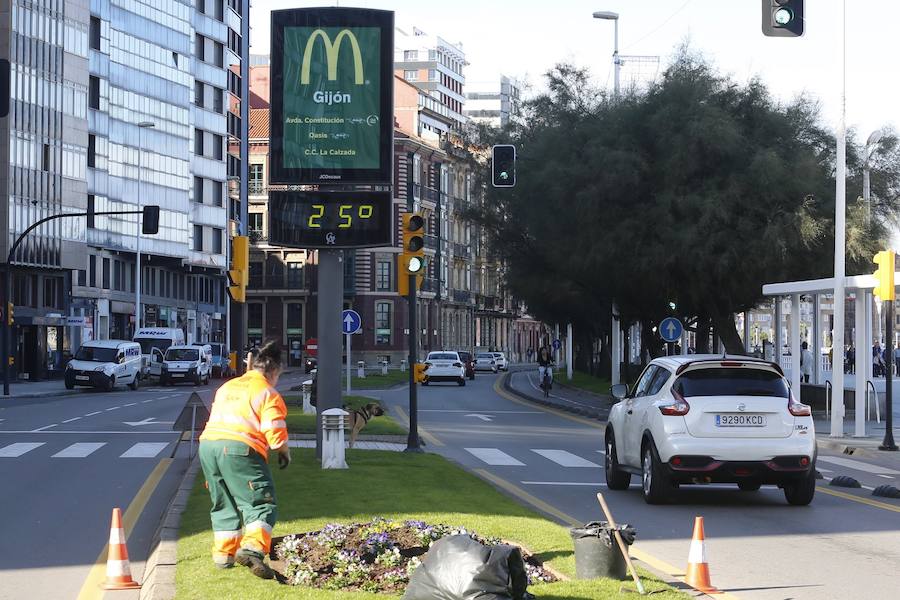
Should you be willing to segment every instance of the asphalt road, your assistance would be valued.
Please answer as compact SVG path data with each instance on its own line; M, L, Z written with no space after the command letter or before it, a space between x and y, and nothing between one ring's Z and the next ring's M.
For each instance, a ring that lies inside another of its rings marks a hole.
M451 385L419 387L419 420L427 450L446 456L562 522L586 522L603 518L595 494L603 491L617 521L633 524L639 532L634 554L646 558L650 565L670 573L684 573L695 515L704 515L709 562L713 584L743 600L813 600L896 597L896 565L900 563L900 501L873 497L868 489L852 490L829 487L823 480L810 507L787 506L782 491L770 486L755 492L741 492L734 486L683 486L674 504L650 507L641 499L636 476L629 491L606 491L603 468L602 422L545 409L494 388L497 376L481 374L464 388ZM900 487L900 456L848 457L820 450L818 468L827 477L848 473L870 488L889 482ZM407 390L377 393L401 419L407 410Z
M197 391L208 404L215 387L153 387L149 385L133 392L123 386L109 393L87 391L73 396L3 401L0 405L0 479L3 490L2 528L4 543L0 544L0 599L51 598L102 599L103 593L97 587L102 580L105 564L94 568L109 538L111 511L116 506L136 521L126 532L133 576L140 581L152 536L187 467L188 442L182 442L174 459L170 461L178 436L171 428L192 391ZM136 591L107 592L107 596L127 600L139 597Z

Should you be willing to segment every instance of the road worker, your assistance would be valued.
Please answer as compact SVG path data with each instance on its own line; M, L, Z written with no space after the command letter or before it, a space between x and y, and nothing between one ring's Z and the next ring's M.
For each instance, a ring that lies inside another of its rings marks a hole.
M276 501L273 481L267 461L269 449L277 451L279 467L285 469L291 461L285 418L287 413L283 398L275 389L281 370L281 348L275 341L260 348L248 363L250 367L242 377L227 381L217 390L208 422L200 438L199 456L212 503L210 514L214 533L213 560L218 568L231 568L235 562L250 568L254 575L270 580L275 573L263 560L270 550L272 531L276 521Z

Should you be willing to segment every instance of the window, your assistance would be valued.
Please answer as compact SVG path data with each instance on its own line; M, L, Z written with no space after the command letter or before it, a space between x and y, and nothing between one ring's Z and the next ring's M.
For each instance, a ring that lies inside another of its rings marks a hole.
M103 258L102 267L102 289L110 289L110 258Z
M206 13L206 5L205 0L196 0L196 10L201 13Z
M263 234L263 213L249 213L249 225L248 227L251 238L256 237L258 240Z
M248 334L252 336L255 334L261 336L263 320L263 305L259 303L247 303L247 320Z
M661 367L658 368L653 380L650 385L647 395L650 396L656 395L661 390L663 386L668 380L671 374L667 369Z
M205 61L205 37L198 33L195 38L195 54L197 58L201 61Z
M77 272L77 285L83 287L87 286L86 285L87 274L86 270L80 269Z
M213 88L213 110L217 113L222 114L224 111L224 90L217 88Z
M196 106L203 107L204 105L204 83L198 80L195 80L194 99L194 103Z
M287 287L291 289L301 289L303 286L303 264L299 262L287 262Z
M93 134L89 134L88 140L87 161L87 167L96 167L96 136Z
M378 302L375 306L375 343L379 345L389 345L391 341L392 325L391 321L392 303L388 302Z
M762 396L786 398L790 395L785 379L774 371L754 368L717 368L713 367L687 371L678 378L673 387L679 391L683 397L712 396Z
M302 335L302 327L303 305L299 303L289 303L287 306L287 312L286 327L288 335Z
M224 67L224 46L219 42L214 42L214 64L218 67Z
M220 21L224 21L224 0L214 0L215 4L215 18Z
M216 160L223 160L223 136L219 135L213 135L213 155Z
M121 261L115 260L113 263L113 289L119 291L123 291L124 287L123 282L122 265Z
M250 288L254 288L258 289L263 287L263 264L260 262L250 262L249 269L249 280L248 284Z
M222 241L223 233L223 229L213 228L212 231L212 252L215 254L222 254L223 246Z
M98 77L90 76L89 79L89 108L98 109L100 108L100 81Z
M404 79L408 81L418 81L418 70L404 70Z
M438 81L438 71L434 69L429 69L428 73L428 77L429 81Z
M90 46L92 49L99 50L101 49L101 22L99 18L92 16L90 20Z
M193 250L198 251L203 251L203 227L199 225L193 225Z
M89 255L89 287L97 287L97 257L94 255Z
M194 175L194 191L193 198L194 202L200 203L202 204L204 200L203 196L204 188L204 183L203 178Z
M42 170L46 172L50 170L50 160L51 156L50 149L50 144L43 144L42 165Z
M194 155L202 156L204 152L204 134L203 130L195 128L194 135Z
M263 165L259 163L249 165L249 194L258 194L264 192L263 171Z
M95 218L94 214L95 210L95 197L92 193L87 196L87 210L86 225L89 230L95 228Z
M390 258L378 258L376 265L376 291L392 291L392 257Z
M407 61L412 61L417 60L418 56L418 54L417 50L407 50L405 51L404 52L404 60Z

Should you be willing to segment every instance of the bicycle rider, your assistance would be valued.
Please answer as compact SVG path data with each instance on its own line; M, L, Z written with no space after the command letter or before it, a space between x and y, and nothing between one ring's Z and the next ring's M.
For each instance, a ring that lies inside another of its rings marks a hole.
M543 345L538 351L537 360L539 367L540 382L542 387L543 387L545 375L546 375L550 384L552 384L553 373L552 372L553 358L550 349Z

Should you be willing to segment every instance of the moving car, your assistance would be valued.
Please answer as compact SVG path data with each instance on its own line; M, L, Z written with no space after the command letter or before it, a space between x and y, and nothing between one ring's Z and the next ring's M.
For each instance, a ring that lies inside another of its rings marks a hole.
M208 345L212 348L211 376L218 378L230 376L230 357L224 343L218 342L212 342Z
M498 368L498 370L509 371L509 365L504 353L500 352L492 352L493 355Z
M612 407L605 434L606 479L609 489L623 490L628 488L632 475L640 475L643 499L652 504L666 501L679 485L697 483L735 483L743 491L756 491L763 485L776 485L783 489L787 502L793 505L806 505L812 501L815 491L816 441L810 406L797 402L779 366L764 360L741 356L690 355L657 358L648 365L632 390L623 385L613 386L612 394L620 401Z
M165 386L185 382L192 382L196 385L208 384L211 377L212 365L212 349L210 344L204 345L184 345L172 346L167 349L164 356L164 361L161 366L160 384Z
M465 377L465 369L458 353L454 351L438 351L429 353L426 359L425 364L427 368L423 385L428 385L432 382L445 381L451 381L455 382L460 386L465 386L466 382Z
M497 374L498 368L494 354L484 352L486 353L476 353L474 367L475 371L480 371L487 370Z
M165 352L171 345L181 345L185 344L184 332L178 328L151 327L138 329L132 340L140 344L143 357L143 376L160 376Z
M473 357L471 353L466 351L459 351L458 354L465 367L465 374L470 380L474 380L475 376L475 370L474 361Z
M137 343L125 340L95 340L83 343L71 361L67 364L64 377L66 389L72 390L76 386L97 387L111 392L118 383L126 383L133 391L138 389L142 375L141 365L142 363L141 346Z

